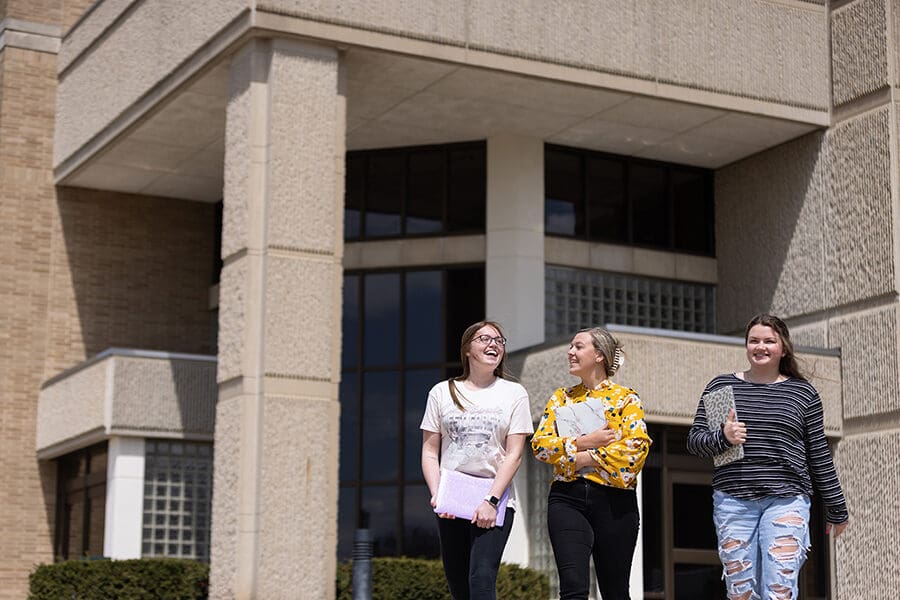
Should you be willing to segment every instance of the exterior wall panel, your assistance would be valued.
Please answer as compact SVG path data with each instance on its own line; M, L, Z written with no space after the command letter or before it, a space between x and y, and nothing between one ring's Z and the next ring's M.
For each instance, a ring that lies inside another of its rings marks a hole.
M825 309L827 282L823 259L826 243L825 210L828 192L828 169L826 137L820 133L814 133L757 155L716 172L716 236L719 277L717 315L720 332L742 332L746 323L753 315L766 310L787 318Z
M69 188L59 188L58 215L54 223L50 291L49 344L44 374L46 379L110 347L120 347L202 354L212 353L213 316L209 309L209 288L213 280L215 220L215 206L208 204Z
M834 11L831 22L833 63L833 93L835 107L844 104L888 85L888 43L887 8L885 0L856 0Z

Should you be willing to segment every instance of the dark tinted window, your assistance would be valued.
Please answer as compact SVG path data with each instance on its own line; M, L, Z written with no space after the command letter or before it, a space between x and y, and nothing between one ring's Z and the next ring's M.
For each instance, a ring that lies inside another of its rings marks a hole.
M376 237L393 236L400 234L400 219L405 183L405 157L398 153L369 156L367 171L365 215L365 235L370 238Z
M479 233L484 231L486 196L486 153L484 141L453 144L349 152L346 157L345 212L344 236L346 240L361 240L393 237L439 235L449 233Z
M545 148L545 233L607 243L626 244L709 255L714 255L714 221L713 174L707 170L547 144Z
M486 170L486 158L484 145L471 146L449 150L449 195L447 209L447 231L483 231L485 226Z
M341 415L339 534L338 555L342 560L350 557L353 533L357 527L370 527L375 537L376 554L438 557L437 535L420 466L422 435L420 426L429 389L447 375L460 373L458 343L464 327L484 317L484 268L480 266L352 273L344 274L342 377L340 389Z
M546 194L545 213L545 232L550 233L577 236L584 234L583 170L582 157L577 154L560 150L548 150L546 154L545 181Z
M632 206L633 240L636 244L665 247L669 246L670 234L669 199L667 191L666 169L653 165L633 164L629 166L628 183Z

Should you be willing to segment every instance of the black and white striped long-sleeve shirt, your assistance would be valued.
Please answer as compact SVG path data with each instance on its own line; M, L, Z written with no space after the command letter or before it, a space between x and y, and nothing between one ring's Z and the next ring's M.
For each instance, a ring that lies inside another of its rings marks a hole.
M793 378L778 383L758 384L745 381L732 374L722 374L708 382L704 393L732 385L738 421L745 423L747 430L743 459L715 468L712 487L737 498L755 500L770 496L792 496L801 493L812 497L814 490L824 502L827 522L841 523L849 519L846 504L824 433L824 417L821 399L815 388L805 380ZM707 424L705 408L701 398L688 438L687 448L692 454L708 457L718 454L730 446L721 428L710 432Z

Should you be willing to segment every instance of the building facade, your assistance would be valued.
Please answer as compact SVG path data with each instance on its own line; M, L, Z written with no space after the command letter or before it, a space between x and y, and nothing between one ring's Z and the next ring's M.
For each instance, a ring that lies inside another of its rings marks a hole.
M900 170L896 89L900 82L900 3L890 0L756 0L576 2L301 2L297 0L7 0L0 4L0 303L2 346L3 547L8 558L0 569L0 598L21 598L32 566L58 558L172 556L209 560L214 598L333 597L336 561L347 557L355 528L372 528L378 554L435 555L434 531L417 462L424 392L459 367L457 340L464 325L486 316L505 324L515 369L530 392L535 417L554 388L566 384L563 359L567 336L580 326L614 323L630 357L620 377L642 394L655 443L641 485L644 526L632 580L635 598L716 597L718 574L708 515L710 466L685 455L683 438L705 380L744 364L738 335L749 316L767 310L787 319L826 404L826 424L851 513L851 527L834 543L818 532L803 580L803 598L895 598L900 576L892 549L900 539L900 381L898 291ZM531 460L519 474L526 498L505 558L553 572L542 517L547 471Z

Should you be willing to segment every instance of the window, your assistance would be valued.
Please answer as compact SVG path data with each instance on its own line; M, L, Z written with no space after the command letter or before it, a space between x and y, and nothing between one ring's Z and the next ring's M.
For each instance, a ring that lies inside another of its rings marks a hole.
M172 557L209 561L210 524L212 485L213 455L211 444L161 440L146 440L145 452L144 504L143 513L142 557Z
M551 145L546 145L545 150L545 228L546 234L578 238L590 241L633 245L707 255L714 255L713 173L707 170Z
M652 425L647 426L654 443L642 473L642 522L644 578L644 600L663 600L726 599L725 588L721 579L722 569L718 556L716 535L712 519L712 460L695 457L686 452L687 427ZM823 600L828 596L827 543L824 534L824 519L821 504L814 499L810 519L811 551L800 575L800 600Z
M483 232L485 227L486 169L486 150L484 141L458 144L349 152L346 158L345 211L344 239L350 241L460 233Z
M581 328L610 323L696 332L711 333L715 332L715 287L710 285L547 265L545 269L545 293L546 297L545 336L549 339L568 334Z
M103 442L57 459L57 481L56 528L54 543L55 558L64 560L88 557L102 557L103 551L106 497L107 443Z
M339 527L338 558L350 558L355 528L364 527L372 529L375 555L438 557L438 543L427 487L421 474L420 457L422 435L419 428L428 391L436 382L459 373L459 339L465 327L484 317L484 268L478 267L380 271L344 274L343 300L342 382L340 387L341 421Z

